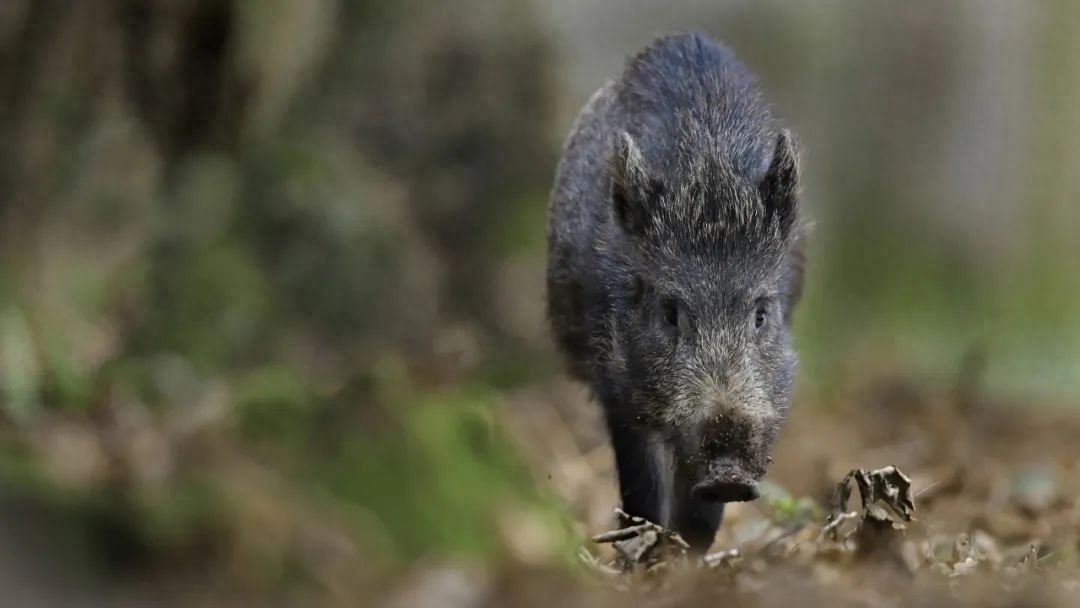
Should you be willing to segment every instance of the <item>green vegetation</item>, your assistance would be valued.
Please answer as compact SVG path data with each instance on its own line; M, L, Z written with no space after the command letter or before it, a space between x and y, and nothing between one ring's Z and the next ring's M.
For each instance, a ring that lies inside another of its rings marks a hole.
M13 502L12 529L57 530L47 572L89 562L106 582L143 567L194 563L214 572L247 573L272 590L303 580L330 587L306 544L315 528L347 547L344 570L359 581L397 574L431 555L489 564L533 551L574 570L580 521L598 511L548 494L554 484L582 493L581 471L547 485L500 423L508 401L540 390L557 418L565 414L547 390L561 368L550 351L543 318L544 223L551 174L569 119L589 92L572 90L574 70L597 69L586 59L605 50L603 37L572 40L577 15L553 26L528 0L440 2L286 0L118 3L108 11L87 3L13 0L0 13L0 391L0 517ZM816 221L805 299L796 316L801 404L829 404L873 369L952 386L969 353L986 352L981 389L1073 403L1080 392L1080 280L1075 239L1080 78L1073 6L1061 0L1032 9L1032 72L993 81L976 40L997 39L982 21L933 23L872 8L777 12L777 8L730 8L714 29L760 70L803 136L806 203ZM763 504L778 524L816 517L810 501L776 489ZM586 423L565 415L557 443L599 471L604 446L576 444ZM1015 89L1019 78L1031 98L983 107L988 90ZM976 139L964 117L976 109L989 134ZM605 25L658 20L605 14ZM619 55L643 41L628 34L617 43ZM912 55L910 40L925 40L926 55ZM1028 57L1015 41L1002 54ZM587 73L590 88L611 74Z

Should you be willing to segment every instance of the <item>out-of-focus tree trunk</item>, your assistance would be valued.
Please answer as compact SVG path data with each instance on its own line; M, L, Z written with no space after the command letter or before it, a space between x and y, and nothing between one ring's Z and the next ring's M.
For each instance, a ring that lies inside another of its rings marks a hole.
M123 32L124 84L133 107L152 135L168 168L172 168L186 155L199 148L212 148L234 153L238 148L246 110L255 85L237 62L238 30L238 8L233 0L118 0L115 11Z

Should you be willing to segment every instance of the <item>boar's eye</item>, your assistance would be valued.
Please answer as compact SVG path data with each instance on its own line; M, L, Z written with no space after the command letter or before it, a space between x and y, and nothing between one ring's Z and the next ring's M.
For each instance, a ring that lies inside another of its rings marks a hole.
M680 321L679 303L678 300L669 298L661 301L661 312L665 323L671 330L678 330Z
M759 330L764 327L767 321L768 311L765 303L759 303L756 308L754 321L755 329Z

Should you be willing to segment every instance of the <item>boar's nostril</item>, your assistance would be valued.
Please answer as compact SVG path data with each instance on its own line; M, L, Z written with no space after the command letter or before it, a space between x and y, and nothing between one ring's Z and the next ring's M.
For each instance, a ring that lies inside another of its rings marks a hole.
M709 480L696 484L692 489L692 493L695 498L712 502L742 502L756 500L760 495L760 491L756 482Z

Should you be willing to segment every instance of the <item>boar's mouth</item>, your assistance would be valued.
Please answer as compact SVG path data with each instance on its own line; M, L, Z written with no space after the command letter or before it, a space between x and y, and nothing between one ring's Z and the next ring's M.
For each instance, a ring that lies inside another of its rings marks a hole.
M752 473L741 466L726 463L720 466L710 467L709 475L702 481L692 487L691 492L693 497L705 501L726 503L731 502L742 502L755 500L760 496L760 492L757 481Z

